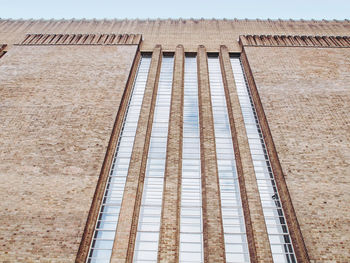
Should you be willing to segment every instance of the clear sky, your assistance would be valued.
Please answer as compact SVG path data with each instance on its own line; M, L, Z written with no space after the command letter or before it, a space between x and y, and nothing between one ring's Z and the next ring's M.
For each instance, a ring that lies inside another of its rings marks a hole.
M57 19L66 18L85 18L89 19L118 18L138 18L142 19L147 18L220 18L251 18L291 19L350 19L350 0L269 0L230 0L175 0L169 1L163 0L94 0L0 0L0 18L27 19L31 18L38 19L43 18L48 19L53 18Z

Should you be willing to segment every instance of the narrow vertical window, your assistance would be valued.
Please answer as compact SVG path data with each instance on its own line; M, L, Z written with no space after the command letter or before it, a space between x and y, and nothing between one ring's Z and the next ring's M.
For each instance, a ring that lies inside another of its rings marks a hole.
M236 166L232 138L224 88L222 80L222 76L219 59L218 55L208 56L208 62L210 86L211 97L214 125L217 160L219 180L221 203L223 225L226 257L226 262L250 262L247 241L246 234L239 184L236 170Z
M292 263L296 262L291 240L281 204L274 177L271 167L265 144L257 116L251 96L240 61L239 57L231 57L231 63L233 71L245 125L256 177L264 215L274 261L275 263L285 262Z
M184 82L183 141L181 196L180 229L180 262L204 262L203 257L203 237L202 214L201 176L200 151L199 113L198 94L197 71L197 61L196 56L185 56Z
M137 127L138 120L144 93L151 60L151 56L147 55L142 55L134 83L129 102L125 115L111 169L108 179L97 222L87 262L109 262L111 256L118 220L127 174Z
M173 71L174 57L163 55L159 79L158 89L155 108L148 156L141 205L135 246L133 262L157 262L160 225L161 217L164 177L166 157L168 128L172 86Z

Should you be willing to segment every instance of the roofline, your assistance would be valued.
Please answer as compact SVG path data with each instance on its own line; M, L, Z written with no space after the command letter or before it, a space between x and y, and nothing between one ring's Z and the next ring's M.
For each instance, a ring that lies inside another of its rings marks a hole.
M310 20L302 19L247 19L249 18L242 19L232 18L234 19L229 19L225 18L221 19L210 18L212 19L202 18L180 18L174 19L170 18L164 19L165 18L149 19L131 19L125 18L121 19L117 18L111 19L95 19L97 18L89 19L78 19L74 18L70 19L34 19L32 18L28 19L24 19L0 18L0 22L8 21L11 22L27 21L54 22L78 22L85 21L89 22L96 21L96 22L111 21L125 22L129 21L146 22L144 21L150 22L167 21L178 22L193 21L197 22L204 21L220 21L243 22L261 22L265 23L272 22L298 22L304 23L304 22L308 23L312 22L313 23L349 23L350 21L349 19L339 20L335 19L331 20L327 20L325 19L321 20L309 19Z

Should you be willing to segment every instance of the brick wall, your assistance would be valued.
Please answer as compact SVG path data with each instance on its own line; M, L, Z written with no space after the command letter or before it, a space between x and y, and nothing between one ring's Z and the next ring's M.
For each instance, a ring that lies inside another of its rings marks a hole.
M350 35L350 21L266 21L224 20L136 20L128 21L106 20L18 21L0 20L0 43L8 44L8 53L0 59L0 138L0 197L2 201L0 216L0 261L19 262L41 261L72 262L76 257L97 183L102 167L112 130L137 46L17 46L12 44L22 41L27 33L143 33L142 51L154 51L141 120L138 129L121 215L121 224L118 229L112 261L131 261L143 184L143 180L161 59L161 51L175 51L177 45L182 43L185 51L198 51L201 99L202 152L204 182L205 258L213 262L224 261L222 228L213 138L213 123L210 105L206 51L220 51L220 45L228 45L221 52L226 89L232 109L230 116L242 193L245 209L248 237L256 246L249 245L253 260L270 261L270 251L267 245L259 198L255 195L256 189L243 121L237 101L228 59L228 53L242 50L237 41L239 34L261 34ZM350 199L349 178L350 140L349 113L349 48L257 47L245 47L278 155L310 258L314 260L345 262L349 258L350 236L348 228L350 211L347 204ZM174 254L163 250L160 259L176 258L177 233L162 232L161 248L170 240ZM164 228L178 224L175 213L169 214L164 215ZM175 194L176 176L172 175L167 183L168 190ZM169 210L176 202L176 194L165 199ZM88 246L83 242L80 248L84 247L80 259L86 256ZM171 145L179 138L177 130L173 130ZM179 75L173 80L180 88L182 79ZM172 121L178 122L179 116L173 114ZM114 143L107 154L111 157ZM169 150L168 159L174 157ZM104 174L109 170L106 163ZM176 71L180 72L180 61Z
M74 262L81 239L112 129L137 46L71 46L67 47L47 46L16 46L0 60L0 94L1 100L0 123L0 197L1 201L0 218L0 262L29 262L33 261L48 262Z
M346 262L350 257L349 249L350 245L349 217L350 211L348 204L350 197L349 161L350 153L350 118L349 114L350 102L350 95L349 91L350 75L349 49L314 48L254 47L246 47L246 52L277 151L279 158L308 252L311 260L327 262Z

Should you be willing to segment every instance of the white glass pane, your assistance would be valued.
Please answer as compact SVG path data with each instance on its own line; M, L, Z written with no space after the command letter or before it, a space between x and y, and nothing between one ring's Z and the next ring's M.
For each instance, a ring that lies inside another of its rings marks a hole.
M97 258L106 259L110 258L112 251L113 250L104 250L96 249L92 249L90 255L90 257Z
M156 260L157 258L157 251L141 251L135 250L134 257L134 261L141 260L148 260L146 261L152 260Z

